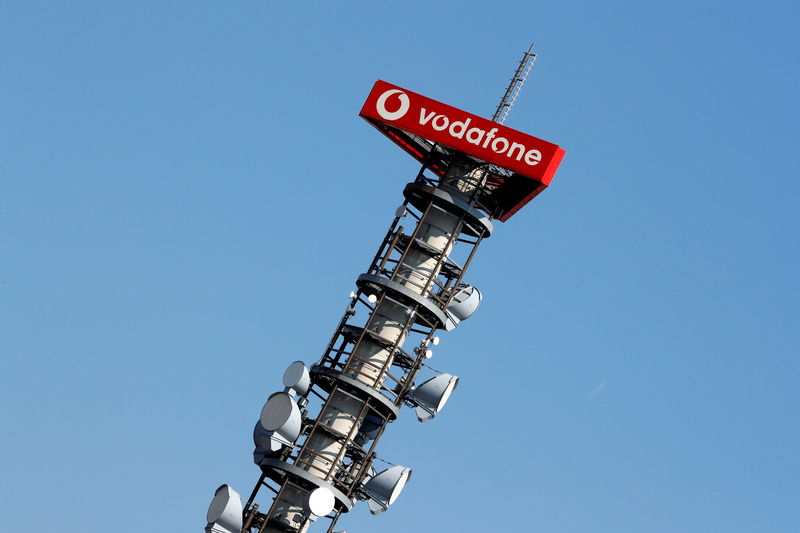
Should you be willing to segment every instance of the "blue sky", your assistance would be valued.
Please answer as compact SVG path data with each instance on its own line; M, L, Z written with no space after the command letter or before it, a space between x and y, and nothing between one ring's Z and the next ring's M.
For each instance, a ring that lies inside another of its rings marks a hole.
M675 532L800 531L798 249L798 4L790 2L490 2L323 3L186 1L125 3L8 1L0 7L0 418L0 508L7 531L29 529L42 520L64 531L202 530L213 489L225 481L247 494L259 476L251 460L253 423L291 360L316 361L334 330L356 277L366 269L418 165L356 115L378 77L471 112L490 117L522 53L535 40L538 61L506 124L563 146L567 155L551 186L483 243L466 277L485 294L479 313L442 339L430 364L461 377L460 385L439 417L421 426L410 411L388 429L379 446L380 456L415 469L410 483L390 511L373 518L362 505L338 523L349 531Z

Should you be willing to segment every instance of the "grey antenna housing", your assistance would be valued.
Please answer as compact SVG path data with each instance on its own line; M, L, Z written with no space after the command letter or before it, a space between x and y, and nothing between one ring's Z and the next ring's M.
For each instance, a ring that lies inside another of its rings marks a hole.
M266 457L270 457L275 455L288 445L281 439L274 438L274 432L265 430L262 425L259 419L255 424L253 432L253 439L255 447L253 454L253 460L255 464L261 464Z
M283 384L286 388L285 392L294 395L295 393L301 396L305 395L308 391L311 385L310 373L308 369L302 361L294 361L285 371L282 378Z
M312 520L316 520L318 517L328 515L335 508L335 498L333 493L328 487L317 487L307 493L304 503L304 508Z
M359 427L359 432L363 434L368 440L373 440L377 435L379 431L382 426L380 418L371 415L367 415L360 428Z
M458 326L460 322L472 316L476 311L482 300L482 294L476 287L466 284L461 284L455 291L452 299L446 310L447 314L447 323L445 327L446 330L451 330Z
M302 424L302 416L299 408L288 393L284 392L277 392L270 396L262 409L260 417L260 423L263 428L271 434L271 438L273 438L285 445L293 445L299 436Z
M378 514L386 511L391 504L396 500L411 476L412 470L406 467L394 465L372 477L363 485L362 489L369 499L369 507L372 514Z
M433 418L442 409L452 393L458 385L459 378L447 373L442 373L426 381L410 392L409 396L409 400L416 405L416 413L419 421L424 422Z
M242 508L240 494L226 484L221 486L217 489L207 512L207 519L208 523L205 529L206 533L240 533L243 525Z

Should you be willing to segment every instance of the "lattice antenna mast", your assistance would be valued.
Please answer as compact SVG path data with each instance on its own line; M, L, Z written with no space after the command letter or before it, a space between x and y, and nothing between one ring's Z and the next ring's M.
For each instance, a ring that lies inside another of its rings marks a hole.
M522 59L503 96L491 121L503 124L511 108L514 104L534 63L536 58L536 54L532 52L534 45L533 42L528 50L524 55Z

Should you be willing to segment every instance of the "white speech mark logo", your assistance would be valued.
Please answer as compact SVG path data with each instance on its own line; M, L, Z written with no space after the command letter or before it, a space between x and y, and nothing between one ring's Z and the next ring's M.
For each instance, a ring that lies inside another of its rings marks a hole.
M400 90L395 89L385 91L378 99L376 105L379 116L388 121L394 121L404 116L408 111L410 107L410 101L408 96ZM386 109L385 105L388 98L396 93L400 101L400 106L398 110L391 112Z

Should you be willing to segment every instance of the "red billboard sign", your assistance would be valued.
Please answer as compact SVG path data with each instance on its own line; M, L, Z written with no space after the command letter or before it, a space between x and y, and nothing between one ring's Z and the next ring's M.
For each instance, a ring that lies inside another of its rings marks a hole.
M509 170L519 175L539 182L537 193L550 183L565 153L559 146L391 84L379 79L375 84L359 115L374 124L378 123L416 135ZM403 146L415 155L414 150Z

